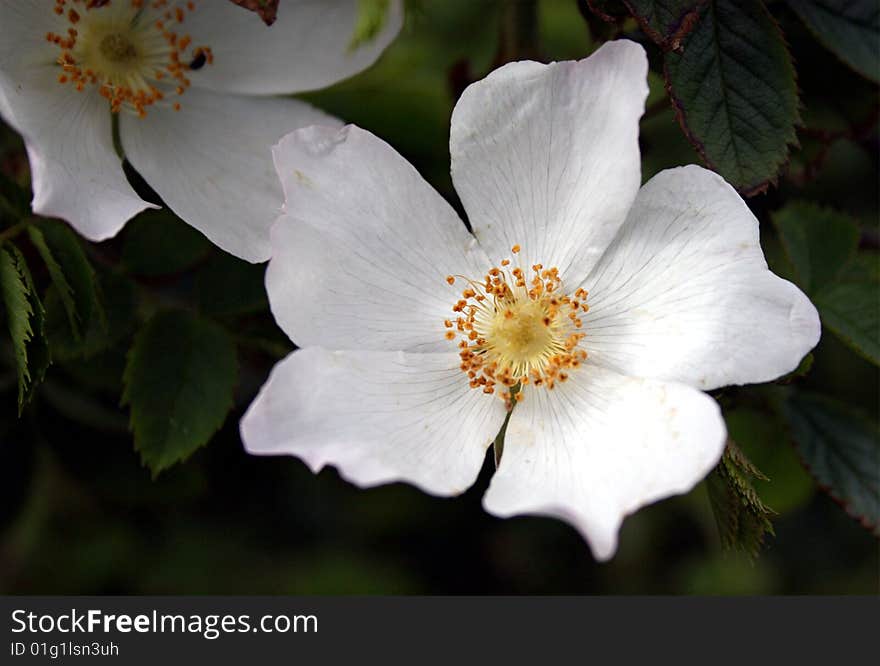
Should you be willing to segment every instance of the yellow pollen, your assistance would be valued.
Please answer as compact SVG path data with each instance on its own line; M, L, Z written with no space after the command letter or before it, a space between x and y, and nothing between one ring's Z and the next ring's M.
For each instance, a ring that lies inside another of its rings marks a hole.
M164 104L178 111L181 103L167 98L183 94L191 86L190 73L213 63L213 53L209 46L193 46L192 37L182 31L182 25L187 15L197 10L196 1L176 2L172 0L55 0L52 11L68 23L66 29L45 34L45 39L59 48L56 61L62 72L57 79L61 85L72 85L78 92L94 86L107 101L113 113L125 110L143 117L151 105Z
M498 394L509 409L524 398L523 390L528 385L550 389L569 378L571 369L579 368L588 355L579 345L586 335L581 330L583 322L579 315L587 311L587 292L579 287L571 297L564 294L558 268L546 268L540 263L532 265L530 276L520 266L509 268L510 261L506 259L488 270L481 281L462 276L447 276L446 281L452 286L458 277L468 284L451 308L457 315L454 328L451 319L444 320L445 338L451 341L457 338L462 371L467 375L470 387L488 394ZM515 254L520 253L520 245L514 245L510 250Z

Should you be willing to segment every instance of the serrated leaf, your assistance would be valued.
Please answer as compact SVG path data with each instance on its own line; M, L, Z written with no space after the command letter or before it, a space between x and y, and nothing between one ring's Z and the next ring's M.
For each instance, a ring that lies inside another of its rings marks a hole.
M823 325L832 331L857 352L876 365L880 365L880 300L878 300L878 286L876 282L854 283L841 282L828 285L813 296L813 300L820 313Z
M625 4L646 35L665 50L676 50L680 48L681 42L699 20L699 9L708 0L623 0Z
M130 426L134 433L135 448L154 475L187 457L207 442L223 423L233 404L233 392L237 375L236 348L228 333L216 324L186 312L172 311L156 315L137 336L129 353L124 376L123 404L131 405Z
M768 480L765 476L754 466L732 440L728 440L727 446L720 462L707 478L707 486L713 511L724 548L741 550L753 558L757 557L766 536L774 534L771 518L776 513L764 504L752 485L752 479Z
M804 463L821 487L843 506L845 510L876 535L880 537L880 430L867 416L832 398L805 392L792 392L783 403L783 409L790 424L793 438Z
M785 251L794 268L798 284L808 293L813 293L837 279L844 267L855 255L859 240L859 229L855 221L847 215L803 201L794 201L772 215L772 219L779 233Z
M795 126L799 119L795 72L780 30L760 0L711 0L701 12L700 19L684 40L681 53L669 52L665 54L665 73L671 100L683 130L706 163L747 196L762 192L777 179L780 169L787 159L789 145L796 142Z
M34 226L29 226L27 230L31 242L37 250L46 266L58 297L61 302L67 316L70 327L74 337L78 339L80 335L79 316L73 296L73 290L64 273L51 251L42 232Z
M93 320L98 320L103 324L104 314L99 284L94 270L86 255L78 236L65 224L55 220L43 219L38 222L37 226L53 256L59 265L70 286L80 333L88 329Z
M880 52L880 5L874 0L789 0L788 4L806 25L819 41L842 61L853 69L874 82L880 82L880 61L877 56Z
M0 287L8 328L13 345L18 377L18 409L20 414L33 393L33 389L42 381L50 361L49 349L44 334L44 309L36 293L31 275L23 255L14 245L8 244L0 248Z
M357 19L351 40L348 46L349 51L353 51L361 46L374 40L378 35L386 23L390 7L390 0L357 0L358 8Z
M247 263L223 252L211 258L198 272L196 280L196 289L200 308L202 312L213 315L237 315L250 313L262 310L269 306L264 283L266 266Z
M148 210L141 213L125 227L122 263L131 274L146 277L153 277L172 274L188 269L206 256L210 249L210 244L202 234L166 210Z

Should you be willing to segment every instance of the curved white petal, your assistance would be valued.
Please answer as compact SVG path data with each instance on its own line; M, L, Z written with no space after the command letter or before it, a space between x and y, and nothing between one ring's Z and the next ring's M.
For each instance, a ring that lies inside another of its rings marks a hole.
M241 435L249 453L268 455L290 454L301 458L315 473L328 464L337 467L342 477L360 486L370 486L397 481L412 483L424 491L441 496L461 493L474 482L484 459L486 450L502 425L505 415L502 401L469 388L466 376L459 370L457 354L408 354L397 352L334 352L315 347L295 352L275 366L270 377L241 421Z
M444 338L444 320L453 317L452 309L464 286L460 280L452 287L445 282L448 274L482 276L488 267L487 259L449 204L391 147L371 134L352 125L341 129L310 127L287 136L274 149L275 164L286 195L286 215L279 219L273 231L273 255L267 274L267 289L276 321L299 346L321 345L327 348L420 351L455 351L455 345Z
M647 93L647 60L642 46L624 40L608 43L584 60L543 65L531 61L507 64L466 89L452 114L450 143L453 181L467 211L474 233L495 262L508 255L513 244L521 245L524 266L540 263L557 266L565 283L579 283L610 242L623 221L640 185L640 158L638 144L638 125Z
M623 229L583 285L589 292L590 312L584 317L585 345L593 360L626 374L684 382L706 390L726 385L769 381L795 369L804 355L817 344L821 329L816 309L797 287L769 272L759 244L758 222L740 197L720 176L700 167L692 166L661 172L642 187Z
M100 241L115 235L132 216L152 205L140 199L128 183L123 173L121 161L113 146L111 115L106 101L93 90L77 92L74 88L57 83L58 69L52 65L29 66L12 75L0 69L0 112L8 123L23 136L30 163L34 195L32 207L36 214L64 219L89 240Z
M174 212L224 250L252 262L264 261L270 257L270 227L281 211L282 191L271 160L271 146L283 135L295 129L315 123L339 125L339 121L304 103L293 99L255 98L213 93L191 88L181 99L181 111L168 108L151 108L145 118L123 113L120 126L122 143L128 159Z
M516 406L508 425L502 459L484 499L485 510L502 517L523 514L547 515L567 520L581 532L598 560L608 560L616 551L618 531L624 517L647 504L672 495L687 492L708 473L721 457L727 435L720 409L710 397L686 385L626 377L601 367L590 364L572 373L570 379L553 390L527 389L524 400Z
M276 22L268 28L256 14L226 1L209 0L201 3L186 20L185 26L194 44L211 46L214 63L192 73L190 77L194 85L220 91L254 94L273 94L305 91L324 87L346 78L370 66L400 31L404 12L401 0L392 0L385 22L374 39L356 48L351 47L358 15L358 0L285 0L280 2Z

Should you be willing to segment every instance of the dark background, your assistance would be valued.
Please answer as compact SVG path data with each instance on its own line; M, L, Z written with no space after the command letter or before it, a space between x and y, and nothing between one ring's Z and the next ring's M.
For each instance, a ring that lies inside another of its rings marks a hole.
M878 541L823 493L800 464L785 427L751 404L747 388L720 392L731 433L770 481L755 484L765 501L778 512L775 530L758 561L722 550L704 483L689 494L644 509L624 522L618 555L609 564L597 565L575 530L558 521L538 518L493 519L479 505L492 470L489 458L476 485L459 499L437 499L400 484L362 491L342 481L331 468L315 476L294 458L255 458L242 452L237 422L276 360L293 347L274 326L259 292L263 267L246 267L196 238L198 261L172 275L153 275L125 253L144 227L136 220L115 240L87 248L93 262L135 284L134 320L144 320L160 302L198 303L204 272L232 265L242 276L237 296L257 303L246 312L218 314L241 330L259 332L242 343L236 408L210 444L153 480L133 449L125 410L118 406L126 341L87 359L55 363L35 401L19 420L15 415L14 374L5 351L0 363L0 593L160 594L215 593L690 593L723 594L876 593L878 588ZM457 207L449 176L448 140L449 118L457 91L504 60L529 54L545 61L585 57L594 47L590 29L573 0L545 0L537 5L538 24L525 41L510 32L511 15L524 10L518 3L461 0L417 2L402 34L373 69L328 90L303 96L313 103L386 139ZM855 216L863 226L863 247L877 249L877 137L875 115L868 138L834 140L821 163L813 159L826 144L806 131L777 187L748 201L761 221L767 260L784 276L788 270L767 215L795 197L823 203ZM804 126L832 131L865 122L877 105L877 89L832 58L787 10L772 3L797 65ZM800 385L838 398L877 416L878 371L826 332L816 352L814 368ZM665 167L700 161L678 127L655 69L642 132L644 179ZM3 168L14 171L25 166L17 137L2 129ZM179 221L165 221L184 235L191 233ZM653 66L658 51L648 44Z

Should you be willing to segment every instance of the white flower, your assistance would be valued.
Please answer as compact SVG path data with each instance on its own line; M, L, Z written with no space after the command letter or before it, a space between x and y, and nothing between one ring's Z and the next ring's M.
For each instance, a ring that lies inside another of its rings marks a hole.
M393 3L383 29L375 40L352 51L350 47L357 15L357 0L282 1L276 22L268 29L257 15L226 0L171 1L165 0L0 0L0 116L24 137L32 169L35 213L67 219L86 238L97 241L115 235L132 216L151 205L141 200L127 182L114 146L111 108L118 112L119 140L127 158L172 210L220 247L252 262L269 258L269 228L281 209L282 193L270 161L269 147L289 131L315 123L333 124L337 121L300 101L268 96L324 87L370 66L399 30L402 21L400 1Z
M598 560L612 557L623 517L649 502L689 490L717 463L727 436L718 405L702 390L773 379L794 369L821 334L817 312L801 291L768 270L759 245L758 222L735 191L716 174L693 165L661 172L641 188L638 125L647 92L645 53L636 43L609 43L581 62L508 64L466 90L453 112L450 143L453 179L474 231L470 234L449 205L389 146L358 127L301 129L284 138L273 151L287 199L285 212L273 229L274 254L267 271L267 287L276 320L301 349L278 364L241 423L243 441L251 454L295 454L316 471L332 463L346 479L363 486L404 480L438 496L460 493L474 481L512 402L502 459L483 502L494 515L541 514L567 519L584 535Z

